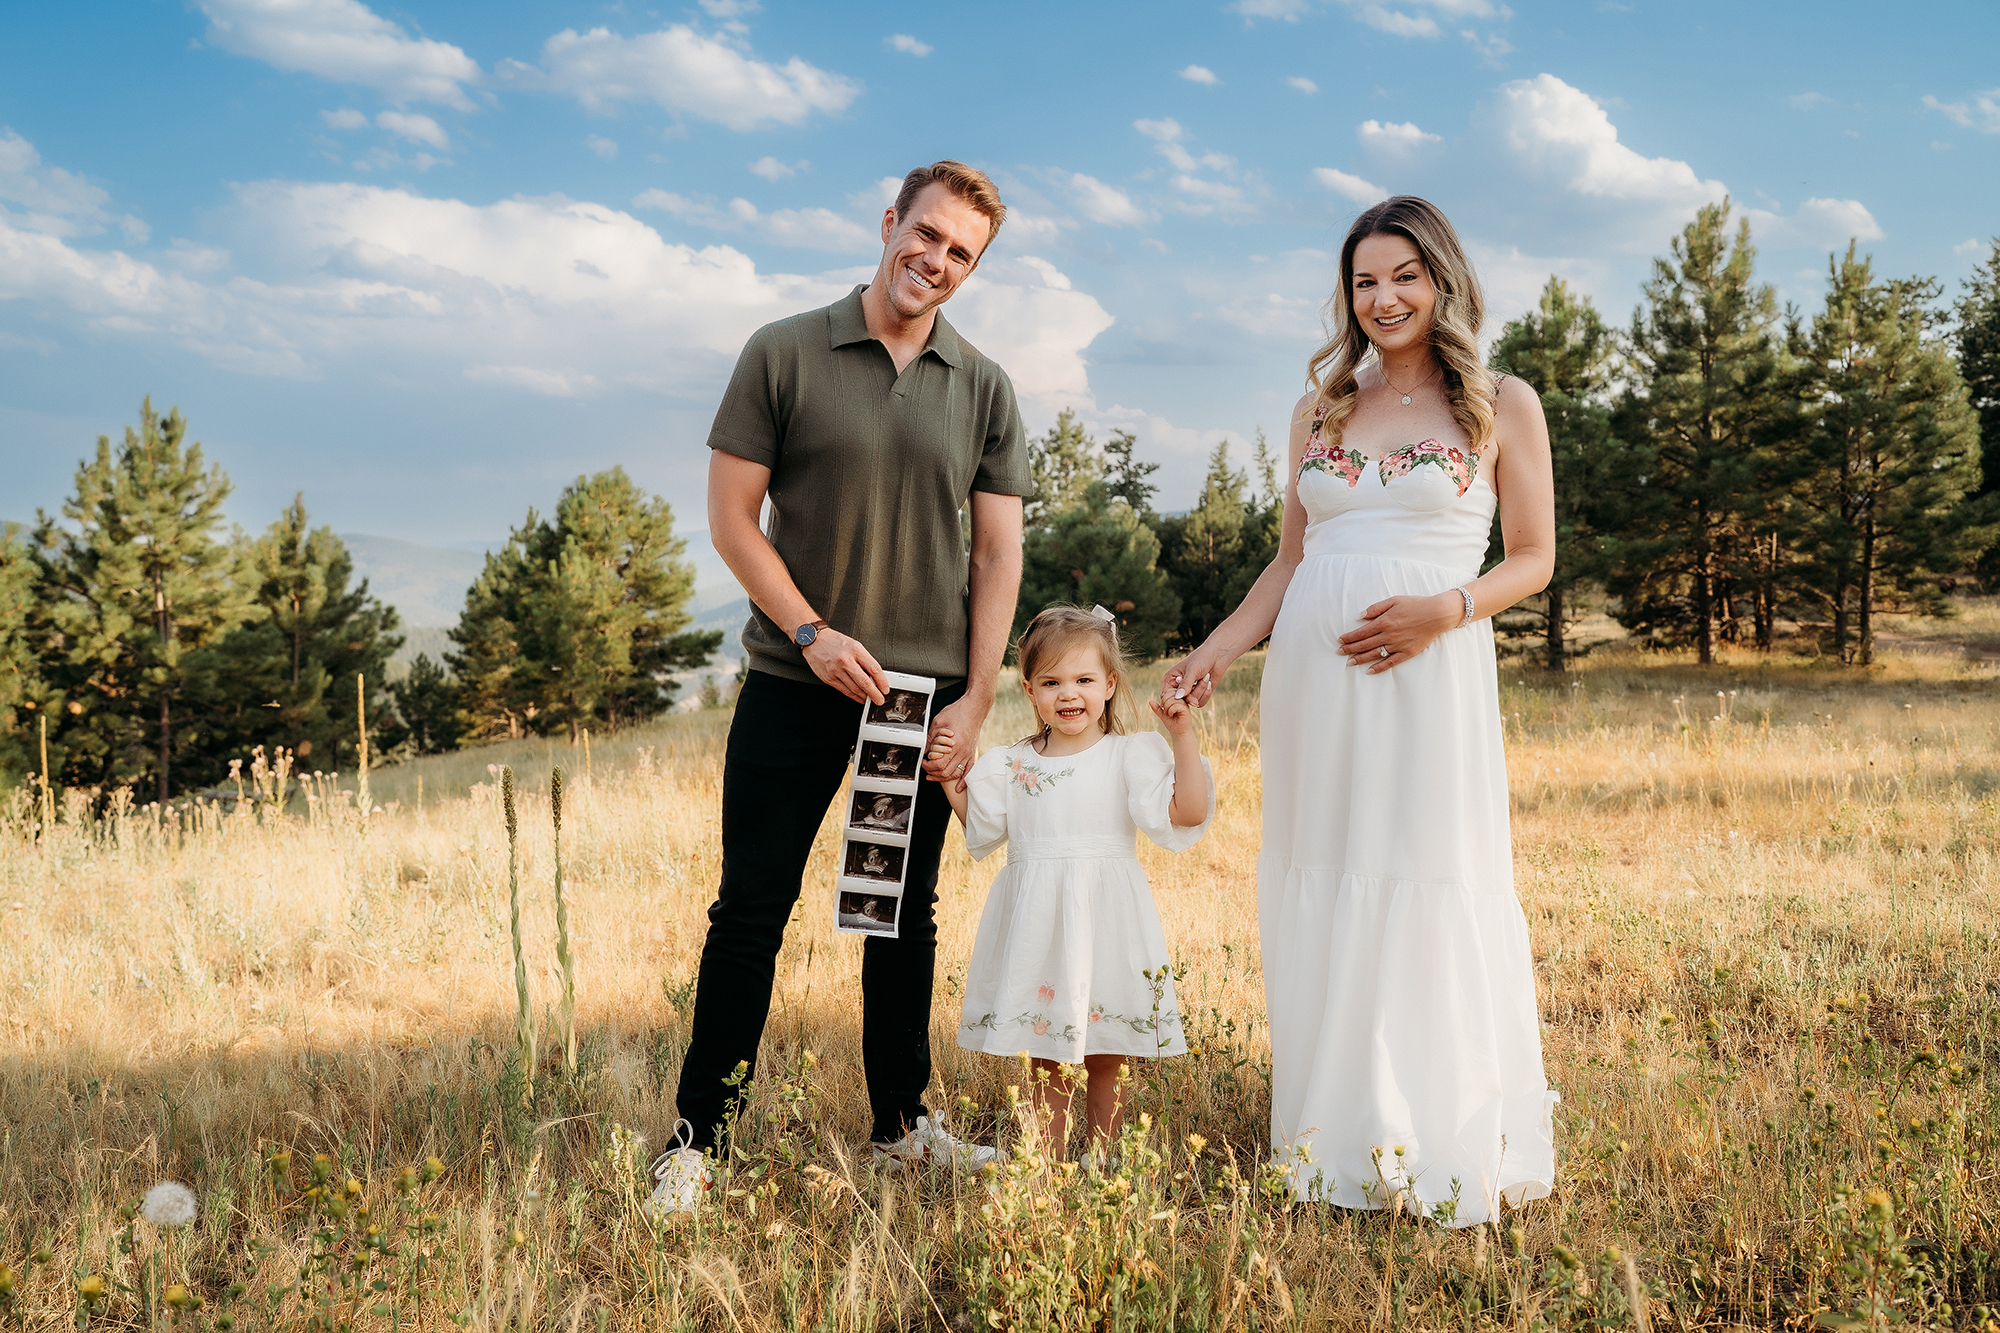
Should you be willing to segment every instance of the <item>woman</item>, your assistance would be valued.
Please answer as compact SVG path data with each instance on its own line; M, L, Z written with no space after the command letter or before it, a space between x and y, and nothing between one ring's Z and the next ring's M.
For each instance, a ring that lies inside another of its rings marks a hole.
M1203 706L1235 659L1270 636L1261 695L1264 840L1259 862L1260 934L1273 1053L1273 1146L1300 1195L1352 1207L1401 1206L1459 1226L1478 1223L1553 1186L1552 1093L1545 1085L1528 929L1513 888L1507 787L1490 616L1545 587L1552 568L1554 528L1550 450L1538 396L1524 383L1483 369L1475 344L1484 308L1477 279L1447 219L1429 202L1403 195L1374 206L1357 218L1342 248L1331 340L1314 355L1290 436L1288 488L1280 552L1235 612L1169 674L1163 689ZM1479 575L1497 503L1507 558Z

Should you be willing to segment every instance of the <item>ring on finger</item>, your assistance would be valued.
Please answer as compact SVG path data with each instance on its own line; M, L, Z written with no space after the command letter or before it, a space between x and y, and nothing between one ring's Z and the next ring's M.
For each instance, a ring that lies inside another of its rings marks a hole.
M1378 648L1378 658L1386 659L1391 656L1391 651L1389 647L1385 645Z

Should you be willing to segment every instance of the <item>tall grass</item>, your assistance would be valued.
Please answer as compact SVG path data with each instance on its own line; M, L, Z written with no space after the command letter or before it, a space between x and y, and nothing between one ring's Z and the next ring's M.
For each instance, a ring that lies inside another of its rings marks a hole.
M1201 723L1221 792L1214 831L1178 858L1142 848L1174 953L1191 1055L1135 1067L1131 1134L1115 1170L1097 1174L1056 1162L1026 1110L1025 1071L954 1046L963 971L991 867L973 867L953 837L941 878L935 1105L964 1133L1011 1148L997 1174L884 1176L857 1153L869 1127L856 1021L860 944L831 931L832 815L779 963L763 1055L709 1206L678 1222L646 1218L644 1161L667 1130L718 857L721 712L697 713L595 741L604 776L562 786L569 748L532 741L372 774L379 814L363 838L351 781L313 784L309 817L252 802L165 813L67 795L52 827L20 791L0 826L0 1322L365 1327L830 1329L998 1326L1049 1328L1808 1326L1817 1320L1983 1328L2000 1288L1996 1102L1986 1047L2000 1037L1993 889L2000 840L2000 707L1991 670L1947 658L1898 658L1871 674L1743 659L1706 672L1678 660L1600 651L1567 676L1503 669L1519 886L1533 932L1550 1077L1561 1091L1557 1196L1477 1230L1286 1204L1265 1169L1269 1069L1255 931L1258 662L1241 663ZM565 971L575 977L575 1062L551 1049L523 1063L512 1019L562 1005ZM187 1180L204 1204L192 1227L165 1231L121 1212L159 1178ZM987 744L1028 732L1026 704L1010 697L988 723ZM558 837L570 963L555 950ZM506 766L516 828L510 855L499 766Z

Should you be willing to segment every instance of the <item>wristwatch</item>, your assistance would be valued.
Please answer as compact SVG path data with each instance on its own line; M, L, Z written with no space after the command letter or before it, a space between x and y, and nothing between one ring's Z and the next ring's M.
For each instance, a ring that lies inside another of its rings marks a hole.
M817 619L811 622L798 627L793 636L795 643L802 648L808 647L815 642L820 630L831 628L825 619Z

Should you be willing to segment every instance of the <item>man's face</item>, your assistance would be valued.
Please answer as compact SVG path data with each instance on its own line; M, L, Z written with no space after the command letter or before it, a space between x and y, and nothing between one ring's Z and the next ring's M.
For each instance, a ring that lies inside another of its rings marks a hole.
M912 321L942 305L974 270L992 232L989 220L944 186L933 183L920 192L899 222L892 206L885 212L881 229L886 250L876 280L899 317Z

